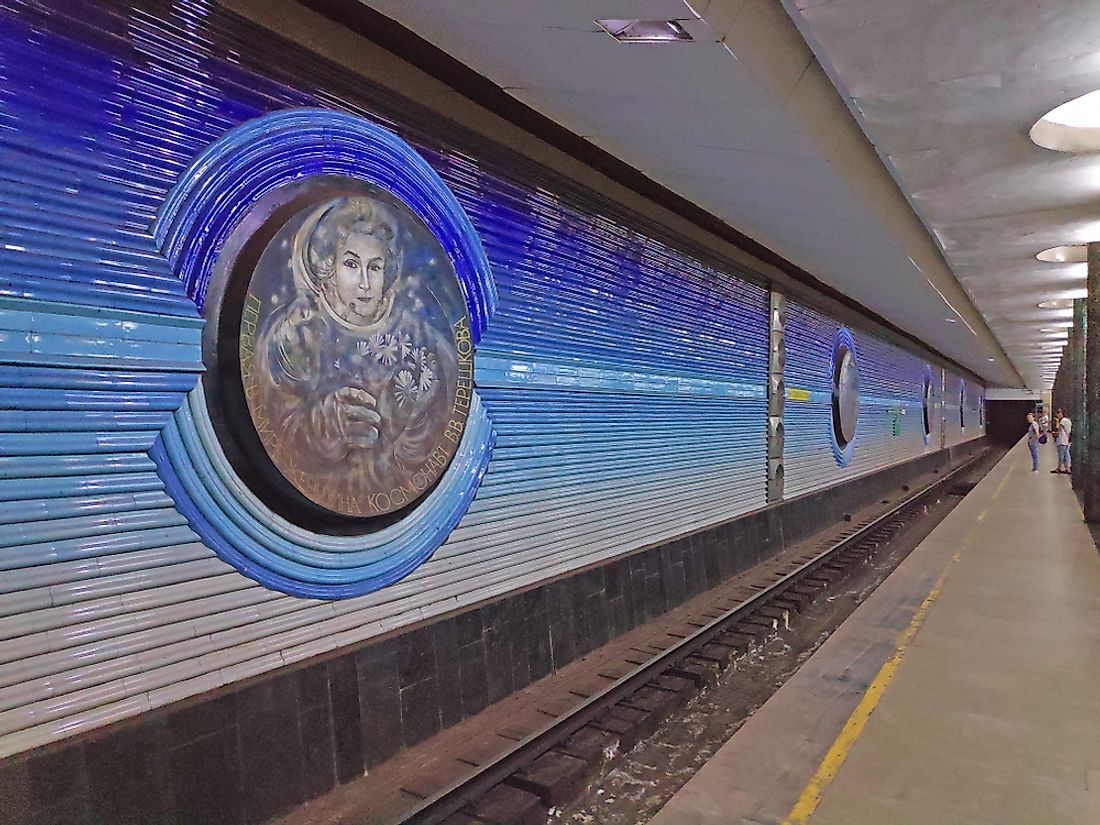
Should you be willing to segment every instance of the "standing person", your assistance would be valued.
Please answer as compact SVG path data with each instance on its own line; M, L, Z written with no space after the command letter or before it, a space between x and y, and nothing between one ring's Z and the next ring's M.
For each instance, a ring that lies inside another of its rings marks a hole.
M1059 415L1055 440L1058 453L1058 467L1051 472L1063 474L1071 474L1071 464L1070 449L1072 426L1072 421L1069 416Z
M1032 471L1037 473L1039 462L1038 445L1041 432L1035 416L1032 412L1027 415L1028 428L1027 439L1028 447L1031 455L1032 465Z
M1040 435L1045 435L1051 431L1050 420L1044 408L1040 411L1040 414L1038 420Z

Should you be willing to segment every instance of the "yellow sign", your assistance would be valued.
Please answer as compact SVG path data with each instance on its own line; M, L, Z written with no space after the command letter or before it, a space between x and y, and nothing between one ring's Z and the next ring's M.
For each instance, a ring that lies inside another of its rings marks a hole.
M805 402L810 400L810 391L802 389L788 388L786 395L787 400L794 401L803 401Z

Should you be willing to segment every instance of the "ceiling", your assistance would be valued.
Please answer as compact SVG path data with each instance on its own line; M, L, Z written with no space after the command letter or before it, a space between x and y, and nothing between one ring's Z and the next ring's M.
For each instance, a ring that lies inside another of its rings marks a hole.
M1044 320L1035 303L1047 294L1032 275L1041 265L1028 256L1065 240L1066 232L1035 233L1026 244L1018 236L1036 230L1022 206L1076 214L1075 207L1036 188L1012 162L1067 163L1026 142L1027 127L1046 110L1040 102L1030 120L1004 102L980 122L933 111L951 88L922 97L919 93L930 80L951 87L934 69L954 78L956 63L980 61L964 37L938 38L939 49L922 58L932 43L929 24L955 5L978 9L984 4L962 0L802 0L790 13L805 27L860 108L866 99L875 112L865 125L872 139L897 148L898 178L911 192L920 215L942 240L949 261L991 324L986 325L818 65L798 31L775 0L669 0L462 0L362 0L474 69L520 100L754 238L995 384L1018 387L1022 374L1033 387L1042 377L1028 365L1026 350L1011 349ZM621 44L594 23L594 19L679 19L695 38L692 43ZM1028 91L1025 66L1036 57L992 47L985 56L986 72L1017 72L1022 97ZM981 134L997 135L1021 129L1024 143L991 151L975 143ZM958 107L983 96L984 80L960 83ZM1023 37L1026 21L995 35L993 20L983 24L982 37ZM1061 173L1061 195L1076 186L1084 200L1087 190L1070 169ZM941 152L940 143L971 143L971 153ZM930 45L896 48L906 38Z
M1100 155L1070 155L1038 147L1027 136L1034 122L1055 106L1100 88L1100 3L1077 0L886 0L787 0L791 15L840 90L849 98L865 131L940 244L948 262L1031 387L1049 387L1054 365L1041 365L1042 355L1060 351L1041 330L1068 318L1068 310L1041 310L1036 304L1085 287L1085 264L1042 263L1034 255L1051 246L1100 239Z

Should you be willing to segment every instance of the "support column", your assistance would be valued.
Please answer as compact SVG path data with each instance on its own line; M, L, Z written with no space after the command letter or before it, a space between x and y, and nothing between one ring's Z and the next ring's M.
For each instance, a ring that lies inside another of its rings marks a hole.
M784 378L785 360L785 334L786 300L782 294L773 290L770 294L769 321L768 410L767 459L767 501L781 501L784 496L784 424L785 386Z
M1067 343L1063 347L1060 360L1053 383L1051 391L1051 413L1056 409L1068 410L1072 408L1066 388L1072 355L1072 343Z
M1100 370L1094 365L1100 365L1100 243L1088 243L1087 251L1088 273L1088 292L1084 309L1085 348L1081 365L1084 381L1083 406L1080 418L1086 425L1082 434L1083 450L1079 448L1078 454L1084 453L1083 484L1084 511L1086 522L1100 522L1100 441L1091 435L1100 433Z
M1066 379L1066 412L1071 418L1076 429L1071 449L1071 456L1073 469L1072 482L1074 488L1080 490L1084 487L1085 452L1087 424L1084 417L1084 382L1085 344L1086 326L1085 299L1076 299L1073 306L1073 316L1068 345Z

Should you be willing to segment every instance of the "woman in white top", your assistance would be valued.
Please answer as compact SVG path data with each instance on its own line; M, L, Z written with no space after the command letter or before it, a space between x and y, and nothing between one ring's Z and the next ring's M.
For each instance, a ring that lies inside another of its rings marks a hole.
M1051 472L1065 474L1071 474L1070 446L1072 427L1072 422L1069 416L1061 415L1058 421L1056 436L1056 445L1058 453L1058 467Z

